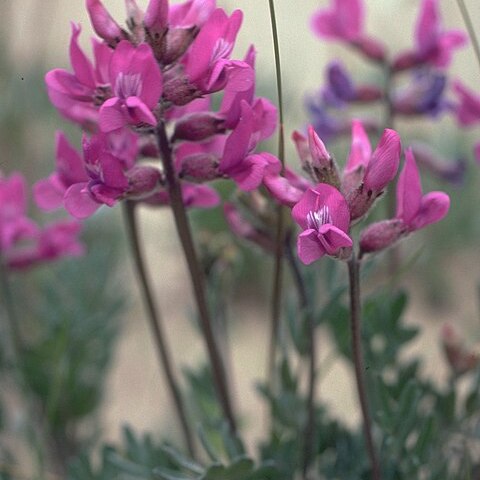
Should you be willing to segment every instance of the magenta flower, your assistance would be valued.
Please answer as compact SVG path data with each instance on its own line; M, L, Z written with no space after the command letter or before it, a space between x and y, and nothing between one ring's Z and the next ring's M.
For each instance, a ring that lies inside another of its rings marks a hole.
M346 164L342 181L342 191L346 197L350 208L352 221L362 217L390 182L394 179L398 169L401 150L400 137L394 130L386 129L383 134L376 149L372 152L371 144L361 122L354 120L352 124L352 142L350 154Z
M363 34L364 12L364 6L362 0L333 0L332 8L321 10L312 17L312 27L315 33L322 37L332 39L337 39L349 41L354 41L360 38Z
M254 113L251 107L244 101L242 104L242 114L239 122L237 126L229 136L226 141L223 153L218 169L220 173L233 179L242 190L249 191L258 188L267 174L275 174L279 173L281 167L278 159L274 156L266 152L258 153L253 153L259 138L258 132L254 131L257 124Z
M67 211L73 216L80 219L89 217L103 204L112 207L120 200L126 198L140 199L149 196L158 189L162 180L160 172L156 168L145 166L136 166L126 165L124 161L113 154L107 139L104 135L96 135L89 140L85 136L83 142L84 165L88 176L87 181L76 183L69 187L64 196L64 205Z
M342 250L352 248L352 241L348 234L350 222L350 213L344 197L336 188L326 184L320 184L315 187L308 189L292 210L292 216L295 221L304 231L299 235L297 243L298 255L303 264L310 264L325 255L338 256L347 256L350 252Z
M38 234L38 226L26 216L27 203L26 184L24 177L19 173L14 173L8 177L2 177L0 171L0 252L3 255L18 242L35 238Z
M441 18L438 5L438 0L423 0L420 13L415 30L415 49L411 51L400 54L394 61L394 70L401 70L411 68L418 65L427 64L437 67L442 68L448 67L451 61L454 50L466 44L467 36L459 30L444 31L441 24Z
M93 40L93 48L95 60L95 67L78 45L78 38L81 31L80 27L72 23L72 34L70 44L70 60L73 70L73 74L61 69L54 69L46 74L45 79L50 100L64 117L89 129L94 129L98 120L98 106L110 96L110 89L107 68L113 51L106 44Z
M115 21L108 12L100 0L86 0L86 6L91 22L93 28L99 37L105 40L109 44L113 46L120 42L120 40L127 38L127 35Z
M61 220L47 226L37 233L36 237L29 242L21 244L6 253L5 260L9 268L14 269L23 269L31 267L41 263L53 261L64 257L79 256L85 254L85 248L78 238L81 228L81 223L73 220Z
M405 153L405 167L400 175L397 187L397 207L396 218L401 219L406 226L409 232L413 232L430 224L438 222L445 217L449 210L450 202L449 196L442 192L431 192L425 195L422 194L422 189L418 170L413 153L411 149L407 149Z
M235 66L237 62L228 60L233 49L238 31L242 23L243 13L239 10L234 11L229 18L222 9L216 9L211 15L202 28L190 47L185 60L185 73L190 83L194 85L203 93L209 93L217 91L223 88L227 81L226 68ZM249 83L242 88L250 88ZM245 66L240 64L240 68Z
M216 0L188 0L183 3L171 5L169 9L169 23L177 27L189 28L194 26L199 27L203 26L216 8ZM160 0L151 0L152 3Z
M456 80L453 85L454 92L458 95L460 103L455 106L456 115L459 123L464 126L469 126L480 122L480 96L465 86L458 80Z
M245 66L243 69L239 66L235 70L231 72L224 90L224 94L220 108L219 113L224 119L224 124L227 128L232 129L236 127L241 115L241 106L243 101L247 102L253 109L258 123L256 130L261 132L259 140L263 140L270 137L275 131L277 124L277 109L268 99L255 97L255 63L256 51L252 44L249 49L244 59Z
M266 175L264 178L264 185L274 199L281 204L291 208L300 200L304 193L308 188L313 187L313 184L287 167L285 167L283 175Z
M153 112L159 101L162 91L162 75L151 49L147 44L142 44L137 47L126 41L122 41L118 44L111 58L109 69L110 82L113 89L113 98L108 99L100 108L99 117L99 124L102 131L109 132L120 129L126 125L139 125L143 124L156 125L157 121Z
M74 184L88 181L88 176L85 170L83 160L81 156L71 145L68 141L63 132L58 131L56 134L56 171L47 178L39 181L34 186L34 195L37 205L44 210L52 210L60 207L63 203L64 196L67 189Z
M311 21L311 26L313 30L319 37L329 39L344 41L356 48L366 56L376 61L383 61L385 57L385 49L379 42L365 35L364 30L364 20L365 14L363 0L332 0L332 4L330 8L321 10L314 14Z
M445 217L449 210L450 202L449 196L442 192L431 192L423 196L418 169L411 148L405 151L405 164L397 185L397 208L395 218L371 224L361 232L360 239L361 253L377 252L389 247L401 238L428 225L439 221Z

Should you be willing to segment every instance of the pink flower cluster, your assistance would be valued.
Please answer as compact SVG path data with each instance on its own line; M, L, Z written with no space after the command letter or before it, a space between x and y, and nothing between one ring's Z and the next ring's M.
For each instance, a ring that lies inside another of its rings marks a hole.
M353 241L349 234L351 225L361 220L395 177L399 166L401 151L400 137L394 130L386 129L374 151L360 121L354 121L352 127L352 144L345 167L341 173L322 141L310 126L307 138L296 131L293 136L304 170L310 175L311 181L306 180L289 170L285 176L271 175L266 178L265 185L277 201L292 208L292 217L301 229L297 244L299 259L307 265L326 255L344 259L350 258ZM362 254L380 251L388 247L405 235L438 221L446 215L449 208L449 197L440 191L422 195L419 174L412 151L408 149L405 154L405 164L397 186L397 212L394 219L372 224L364 229L360 236L360 249Z
M164 173L150 161L162 155L156 136L158 126L170 133L167 148L172 151L175 169L181 180L184 201L187 206L210 207L220 202L216 191L205 185L196 184L218 178L231 178L242 190L252 190L261 185L266 175L280 172L279 160L267 153L256 153L255 149L259 142L273 134L276 126L276 109L268 100L255 97L255 50L251 47L243 60L230 59L242 20L242 11L236 10L229 16L211 0L190 0L170 6L168 0L151 0L143 13L134 0L127 1L127 29L122 28L111 16L99 0L87 0L86 4L93 28L101 40L93 39L93 61L83 52L78 43L81 28L73 24L70 45L71 71L56 68L45 75L50 100L63 116L81 126L88 134L84 135L81 155L70 145L62 133L57 133L57 166L54 174L36 184L36 199L43 208L50 209L63 205L70 214L78 218L86 218L102 205L112 206L122 199L139 200L151 205L165 205L170 201ZM222 91L223 95L218 111L212 110L210 94Z
M11 269L20 269L30 267L47 261L51 261L66 256L74 256L81 255L84 249L78 238L81 226L78 222L71 220L63 220L57 221L42 228L27 216L27 206L26 183L24 177L18 173L14 173L7 177L0 176L0 261Z
M446 30L442 24L439 0L422 0L415 28L413 47L406 51L389 54L383 38L373 39L365 33L364 25L366 6L364 0L332 0L330 7L320 9L313 15L311 25L315 34L323 39L342 42L376 63L382 68L384 80L380 83L361 83L338 61L332 62L326 69L326 84L319 93L310 97L307 103L311 116L311 122L320 136L326 141L348 133L351 120L350 106L382 104L391 122L400 117L422 117L428 120L456 109L446 94L449 84L446 69L450 64L455 51L466 43L467 35L459 30ZM418 155L419 164L444 180L458 184L462 179L465 164L461 158L446 165L439 154L431 151L427 157ZM361 118L370 131L380 130L377 118L369 118L357 109L354 115ZM460 107L459 118L469 118L468 107ZM460 95L465 96L466 92L463 88Z

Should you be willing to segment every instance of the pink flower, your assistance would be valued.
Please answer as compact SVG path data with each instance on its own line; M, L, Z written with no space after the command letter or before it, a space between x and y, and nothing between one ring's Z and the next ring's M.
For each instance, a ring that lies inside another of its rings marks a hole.
M426 226L439 221L445 217L449 209L450 201L449 196L442 192L433 192L423 195L417 166L411 148L405 151L405 164L397 185L397 209L395 218L371 224L361 232L360 239L361 253L377 252L389 247L403 237Z
M251 107L244 100L242 103L242 114L239 122L237 126L229 136L226 141L221 160L218 169L220 173L233 179L242 190L249 191L258 188L267 174L275 174L279 173L281 167L278 159L274 156L266 152L258 153L253 153L259 138L258 132L255 131L256 121L254 113Z
M258 123L256 130L261 131L260 140L268 138L274 133L277 125L277 112L276 108L268 99L255 97L255 62L256 52L252 44L249 49L244 59L245 68L238 68L233 70L230 74L228 78L219 112L219 115L224 116L224 125L231 130L237 126L241 113L241 106L243 101L247 102L255 112Z
M350 208L352 221L362 217L390 182L394 179L398 169L401 149L400 138L396 131L389 129L385 129L376 149L372 152L371 144L361 122L354 120L352 124L352 143L349 157L346 164L342 181L342 191L346 197Z
M298 255L303 264L310 264L325 255L338 256L348 256L349 251L343 251L352 247L352 241L348 234L350 222L350 213L344 197L336 188L326 184L320 184L313 188L309 188L292 210L293 219L304 231L299 235L297 243Z
M0 171L0 251L3 255L17 243L28 239L35 238L38 233L38 226L26 216L27 203L26 184L24 177L19 173L14 173L8 177L3 177Z
M444 31L441 24L441 18L438 6L438 0L423 0L419 17L417 23L415 33L415 39L416 45L414 50L399 55L394 61L394 70L401 70L411 68L418 65L425 64L429 64L441 68L448 67L451 61L453 51L466 43L467 37L462 31L458 30Z
M94 129L98 120L98 106L110 96L110 90L107 69L113 51L106 45L94 40L93 46L95 61L94 67L77 43L81 31L80 27L72 23L72 34L70 44L70 60L73 70L73 74L61 69L54 69L46 74L45 79L50 100L64 117L89 129Z
M114 96L106 101L100 108L99 119L100 129L104 132L109 132L120 129L126 125L139 125L143 124L156 125L157 120L153 112L159 101L162 91L162 74L150 48L146 43L135 47L129 41L122 41L117 46L112 56L109 67L109 77Z
M112 207L120 200L126 198L140 199L150 195L159 188L162 178L160 172L156 168L145 166L134 166L125 162L113 154L106 136L102 135L96 135L89 140L85 136L83 142L84 164L88 176L88 180L71 185L65 193L64 198L64 205L67 211L73 216L80 219L86 218L93 214L102 204Z
M68 141L63 132L58 131L56 134L56 171L47 178L39 181L34 186L34 194L37 205L44 210L52 210L58 208L63 204L63 200L66 190L72 185L77 183L86 182L88 178L81 155L74 149Z
M93 28L99 37L105 40L110 45L114 46L123 39L127 37L126 33L121 28L110 15L100 0L86 0L86 6Z
M431 192L425 195L422 194L422 189L418 170L412 150L410 148L405 151L405 165L398 182L397 187L397 205L396 218L401 219L406 226L409 232L413 232L430 224L438 222L445 217L449 210L450 202L449 196L442 192Z
M385 48L377 41L365 35L364 31L364 20L365 14L363 0L332 0L332 6L328 9L323 9L314 14L311 21L311 25L312 29L319 37L329 39L344 41L356 48L366 56L376 61L383 61L385 57Z
M312 27L315 33L324 38L338 39L350 41L354 41L361 37L363 33L364 13L364 6L362 0L333 0L332 6L328 9L321 10L312 17Z
M287 167L285 167L283 176L269 174L264 177L264 185L274 199L281 204L292 208L301 198L307 189L313 186L313 184Z
M183 3L171 5L169 11L169 23L174 26L188 28L194 26L201 28L203 26L216 8L216 0L188 0ZM159 0L151 0L152 3Z
M53 261L64 257L79 256L85 254L85 248L78 238L81 228L81 223L71 220L61 220L47 226L38 232L37 236L31 242L20 245L16 248L8 252L6 256L6 262L10 269L24 269L41 263Z
M480 122L480 96L465 86L458 80L456 80L453 85L454 92L458 95L460 103L454 107L455 109L458 121L460 125L467 126L473 125Z

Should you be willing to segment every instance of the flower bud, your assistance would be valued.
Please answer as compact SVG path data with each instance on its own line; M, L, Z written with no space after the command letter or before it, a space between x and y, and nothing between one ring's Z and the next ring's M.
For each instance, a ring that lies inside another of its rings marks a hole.
M168 0L150 0L144 18L144 26L148 31L150 35L157 36L162 36L168 26L168 15L169 9Z
M157 169L150 166L135 166L127 173L129 185L127 193L129 198L133 198L137 199L149 196L155 192L160 187L163 182L163 174Z
M224 133L225 129L223 125L223 119L209 112L202 112L188 115L189 116L184 117L176 123L173 138L175 140L202 141L216 134Z
M355 95L355 101L368 103L382 99L384 95L383 91L379 88L375 86L371 85L363 85L365 86L360 86L356 88Z
M138 6L135 0L125 0L127 15L127 20L126 22L135 39L135 43L140 43L144 41L144 31L142 23L144 14L142 10Z
M123 39L127 38L126 34L112 17L101 2L100 0L86 0L86 5L92 26L98 36L105 40L110 45L114 46Z
M180 76L174 76L163 84L163 97L167 100L178 106L183 106L200 97L201 93L196 86L190 83L188 77L179 75Z
M166 43L161 60L162 64L167 65L172 64L182 56L190 46L198 32L198 27L194 26L187 28L173 28L168 31L165 42Z
M218 159L214 155L205 153L191 154L183 158L181 162L180 173L179 172L180 177L193 181L207 181L215 179L220 176L218 169Z
M314 130L312 126L309 126L308 131L308 141L311 157L311 163L304 165L304 167L316 182L329 184L339 188L340 183L340 179L337 167L334 160L327 150L324 144Z
M398 219L392 219L371 224L360 233L360 248L362 253L371 253L383 250L391 246L405 234L407 230L403 222Z

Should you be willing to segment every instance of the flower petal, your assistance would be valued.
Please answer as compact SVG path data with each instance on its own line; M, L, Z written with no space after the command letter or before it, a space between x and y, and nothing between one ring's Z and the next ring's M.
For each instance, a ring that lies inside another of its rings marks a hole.
M326 254L326 252L318 240L318 235L316 231L312 229L308 229L310 230L306 230L299 235L297 241L297 251L299 259L305 264L308 265L312 263L320 258Z

